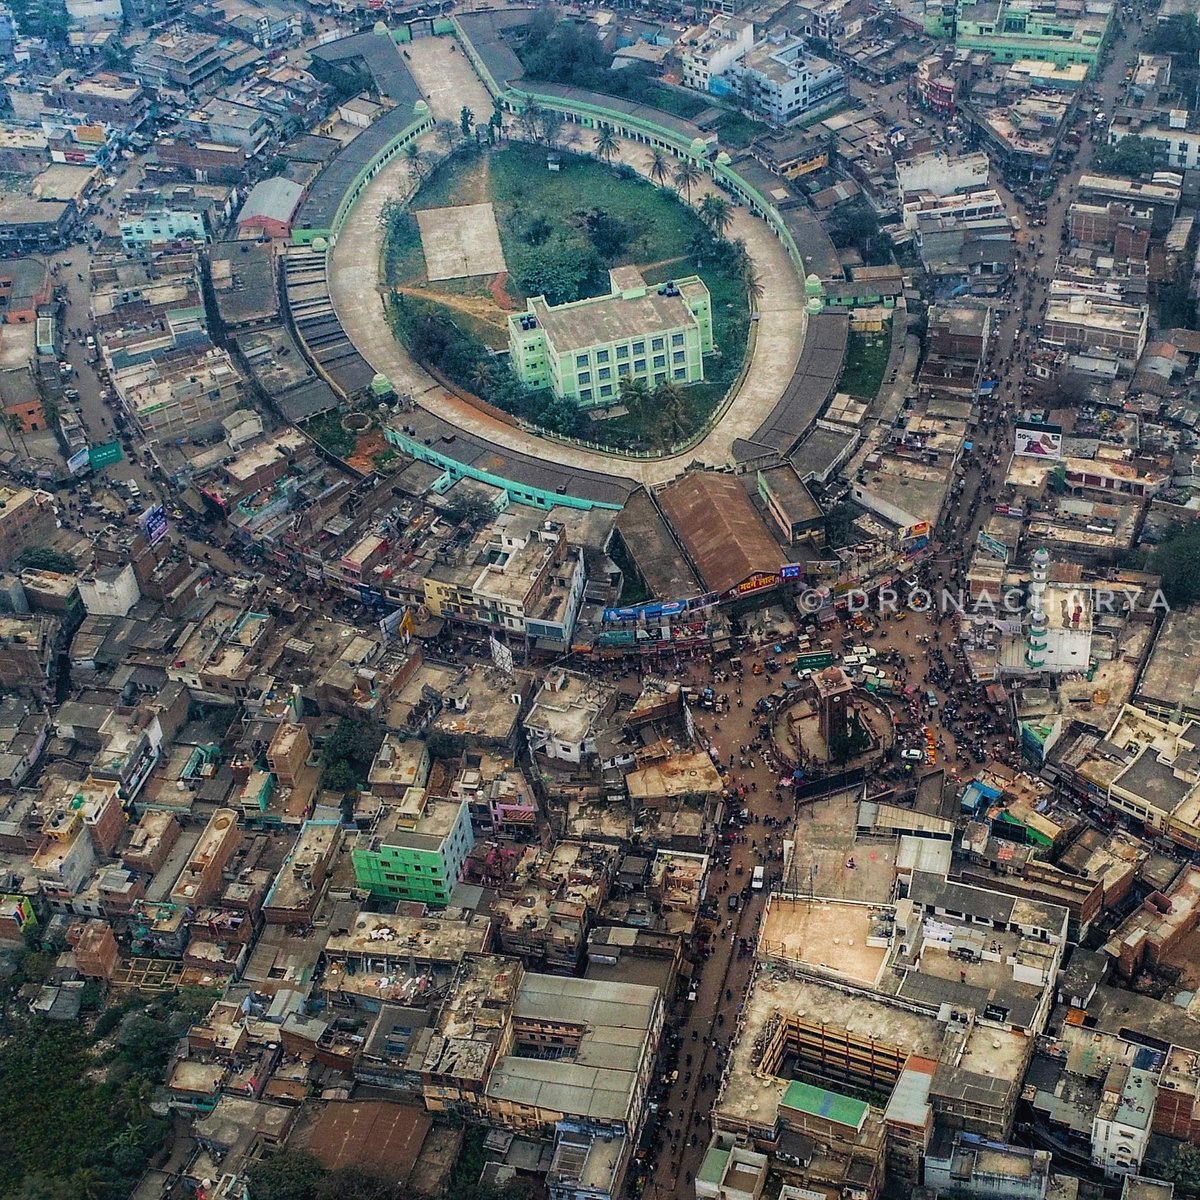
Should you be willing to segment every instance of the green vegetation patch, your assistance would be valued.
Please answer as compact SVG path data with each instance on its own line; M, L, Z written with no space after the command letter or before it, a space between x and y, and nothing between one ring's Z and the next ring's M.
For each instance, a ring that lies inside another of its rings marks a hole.
M848 339L846 362L838 386L838 390L863 399L874 399L883 381L890 351L890 339L885 335L869 335L851 332Z
M154 1156L160 1151L170 1133L170 1124L152 1113L149 1102L161 1079L171 1049L190 1023L212 1005L214 993L188 988L181 993L147 1002L143 996L110 1006L91 1026L50 1024L10 1008L0 1032L0 1125L4 1130L4 1151L0 1155L0 1196L29 1200L126 1200ZM24 951L19 973L11 983L48 974L47 956Z

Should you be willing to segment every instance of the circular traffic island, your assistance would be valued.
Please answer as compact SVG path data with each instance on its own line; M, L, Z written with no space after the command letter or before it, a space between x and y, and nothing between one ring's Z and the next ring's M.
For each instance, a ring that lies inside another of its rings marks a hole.
M807 777L819 777L869 766L882 761L893 747L894 731L890 710L870 693L856 686L843 669L837 666L830 666L816 671L785 692L772 717L771 737L776 753L787 768L800 770Z

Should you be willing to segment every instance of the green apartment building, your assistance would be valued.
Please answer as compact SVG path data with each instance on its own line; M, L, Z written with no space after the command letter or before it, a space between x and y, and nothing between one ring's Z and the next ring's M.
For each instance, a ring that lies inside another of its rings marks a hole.
M618 398L621 378L644 379L652 388L668 381L682 385L704 381L703 355L714 350L709 290L697 275L661 284L647 284L635 267L623 267L610 270L610 294L551 307L542 296L529 299L526 312L508 317L510 358L519 379L533 389L550 389L556 397L571 399L583 407L609 405Z
M419 805L419 812L410 814L407 806L385 809L374 829L360 834L351 853L357 883L375 896L445 907L461 877L467 856L475 842L466 800L428 799Z
M1083 8L1072 0L957 0L952 31L957 47L988 52L997 62L1010 64L1024 59L1050 63L1058 67L1080 64L1087 66L1089 79L1097 73L1099 58L1110 33L1115 3L1101 3ZM945 13L945 7L930 5L935 12Z

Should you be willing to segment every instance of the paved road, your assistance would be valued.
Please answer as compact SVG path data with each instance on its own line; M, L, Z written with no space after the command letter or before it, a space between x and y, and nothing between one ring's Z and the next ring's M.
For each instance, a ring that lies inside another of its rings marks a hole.
M80 398L71 404L84 424L90 444L94 445L119 438L113 424L113 410L104 403L103 392L107 385L91 362L84 339L92 327L89 280L93 253L99 253L94 242L72 246L47 257L56 285L67 293L63 320L64 358L76 369L66 385L77 390ZM127 457L118 464L95 473L90 480L97 496L105 489L134 478L141 490L140 504L144 509L163 497L163 481L147 454L145 441L129 424L121 437ZM117 234L117 216L123 196L140 181L141 172L136 160L122 164L112 191L103 199L99 212L90 215L90 221L107 237ZM69 495L66 499L66 522L84 530L93 529L111 518L84 515ZM113 493L111 500L122 504L123 494ZM83 336L76 338L71 331L80 330Z
M538 437L510 427L446 392L414 362L394 336L384 313L378 270L383 237L378 218L386 199L412 192L412 176L402 156L383 170L369 186L347 222L330 257L330 285L333 302L362 355L400 391L408 393L423 406L501 447L571 467L619 475L651 486L672 479L696 459L719 466L728 463L733 442L754 432L783 394L802 352L807 320L802 285L783 247L766 225L738 208L728 236L744 238L763 285L753 363L738 393L715 428L695 449L672 458L652 460L628 459ZM436 119L456 123L464 102L478 115L491 111L491 100L467 62L448 39L421 39L408 46L411 70L428 97ZM644 174L650 154L646 146L622 142L620 158ZM593 146L591 132L573 127L584 150ZM713 187L707 183L692 194L695 204Z
M967 559L977 531L991 511L991 501L1001 498L1003 469L1011 449L1011 421L1018 405L1032 329L1043 312L1066 211L1082 171L1088 169L1095 147L1087 138L1074 163L1047 204L1044 227L1027 228L1015 282L1003 304L993 343L992 365L1002 382L992 406L984 409L961 495L951 502L941 533L944 549L922 572L930 584L954 583ZM665 1198L684 1194L700 1165L711 1133L708 1118L717 1086L700 1086L705 1075L718 1070L735 1012L750 981L751 959L738 959L733 951L738 936L756 937L765 897L755 893L733 918L733 927L699 972L698 998L683 1014L680 1075L665 1104L673 1114L644 1195ZM774 681L747 675L742 687L745 706L719 718L720 730L705 722L708 733L724 757L753 734L750 706ZM910 617L905 624L887 623L887 641L876 640L876 646L899 645L915 658L908 665L909 679L922 681L937 645L920 643L917 637L940 632L927 618ZM1098 98L1090 105L1111 113L1138 30L1133 24L1115 43L1106 70L1094 86ZM776 801L773 781L760 762L754 770L737 772L742 781L758 783L745 802L754 818L788 818L791 810ZM714 869L707 889L722 901L722 919L729 921L722 885L741 887L755 863L762 861L754 845L734 845L730 872ZM824 811L835 812L840 801L833 797L803 811L787 834L795 837L802 862L813 854L811 839ZM940 722L940 710L928 718L945 748L941 764L949 771L962 769L954 760L954 731ZM876 90L876 103L895 116L904 114L905 83ZM1022 208L1001 181L997 185L1014 215ZM768 869L779 867L780 848L774 839L767 857ZM992 753L1007 753L1004 736L987 738ZM942 706L949 697L962 705L962 697L937 685ZM751 824L746 832L763 845L763 827ZM692 1077L685 1083L685 1054L693 1052ZM953 622L943 623L941 630L952 642ZM694 669L691 677L699 683L707 674Z

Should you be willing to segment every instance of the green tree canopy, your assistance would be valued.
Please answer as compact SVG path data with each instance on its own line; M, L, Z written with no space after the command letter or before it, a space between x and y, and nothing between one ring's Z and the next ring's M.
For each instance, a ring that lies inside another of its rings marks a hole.
M375 1177L356 1167L344 1167L328 1172L310 1152L287 1150L254 1163L247 1171L252 1200L400 1200L400 1191L396 1185Z
M585 85L595 70L609 67L611 59L602 46L594 26L561 19L556 11L546 8L538 10L529 24L526 37L518 52L527 73L532 78L574 85Z
M19 561L22 566L38 570L66 573L75 572L77 565L75 559L69 554L44 546L28 546L19 554Z
M1185 1143L1180 1145L1164 1171L1164 1175L1168 1181L1175 1184L1177 1194L1186 1197L1200 1196L1200 1147Z
M1101 146L1095 151L1095 167L1104 172L1133 177L1150 177L1165 164L1165 153L1161 144L1151 139L1128 135L1114 145Z
M1200 23L1195 13L1181 13L1170 17L1157 26L1148 39L1148 48L1157 53L1185 55L1194 59L1200 50Z
M520 289L528 296L544 295L552 306L574 301L594 292L603 269L601 258L594 248L560 232L539 246L523 247L510 267Z
M247 1171L251 1194L255 1200L315 1200L317 1188L328 1174L312 1154L302 1151L286 1151L254 1163Z
M1161 575L1163 593L1171 605L1186 605L1200 600L1200 523L1175 527L1150 555L1148 569Z
M840 249L852 246L858 249L864 258L868 255L872 240L879 234L879 220L867 203L855 203L849 205L845 205L835 211L826 226L834 246Z

